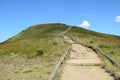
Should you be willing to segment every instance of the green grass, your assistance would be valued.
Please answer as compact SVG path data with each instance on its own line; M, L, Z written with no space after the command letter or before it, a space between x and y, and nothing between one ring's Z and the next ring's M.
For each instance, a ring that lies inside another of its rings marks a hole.
M0 72L1 80L48 80L48 78L54 69L59 60L64 53L68 45L68 44L64 42L62 38L58 36L59 33L67 29L67 28L68 27L63 24L43 24L41 25L37 25L29 28L23 31L17 35L0 44Z
M62 31L66 30L67 28L68 27L64 24L57 23L59 24L55 23L57 24L43 24L32 26L28 28L27 29L22 31L18 34L4 42L8 42L17 40L29 38L34 37L40 37L38 38L43 37L41 38L45 37L44 38L53 36L61 32Z
M66 49L69 44L63 41L62 38L57 35L68 28L68 25L57 23L53 24L44 24L32 26L22 31L18 34L14 36L6 41L2 43L0 43L0 72L1 80L44 80L48 80L48 78L54 69L56 64L64 53ZM71 31L65 34L70 37L77 42L81 43L88 46L93 46L91 47L96 48L98 47L106 53L111 57L118 63L120 64L120 37L118 36L103 34L96 32L95 32L81 28L78 28L74 26ZM112 72L110 73L115 73L115 75L120 76L120 68L114 66L101 55L99 55L103 61L105 63L101 66L107 69L106 70ZM61 69L56 75L55 79L57 79L60 77L61 71Z
M107 54L111 57L118 63L120 64L120 37L118 36L111 35L105 34L100 33L91 31L86 29L75 27L73 27L71 31L70 31L65 35L67 35L73 39L75 41L82 44L89 46L91 46L96 49L98 47ZM107 68L115 73L120 72L120 68L112 65L112 64L105 60L107 59L103 58L103 56L101 57L103 60L104 64L106 67Z

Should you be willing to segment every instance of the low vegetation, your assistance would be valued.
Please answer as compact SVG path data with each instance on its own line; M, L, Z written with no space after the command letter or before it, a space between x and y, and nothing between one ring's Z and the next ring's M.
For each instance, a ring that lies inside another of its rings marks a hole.
M118 36L103 34L96 32L91 31L86 29L75 27L73 27L72 30L67 33L67 35L75 41L84 45L85 45L95 48L95 49L98 48L98 47L108 55L113 58L116 62L120 64L120 56L119 58L120 54L120 37ZM119 73L120 71L120 67L115 66L110 63L102 56L101 55L101 59L103 59L104 65L103 63L104 67L105 68L110 70L107 71L111 71L113 73Z
M62 38L58 36L59 33L65 30L66 30L67 27L63 24L48 24L50 25L45 24L43 25L37 25L29 28L23 31L19 34L4 42L0 44L0 80L48 80L48 78L54 69L59 60L64 53L68 45L68 44L64 42Z
M65 43L61 37L58 34L66 30L68 27L67 25L58 23L59 24L44 24L32 26L27 29L22 31L18 34L4 42L0 43L0 80L48 80L48 78L52 72L59 60L64 53L68 45L68 43ZM96 49L98 47L111 57L118 63L120 64L120 37L118 36L103 34L80 28L74 26L71 31L65 34L75 41L82 44L92 47ZM116 78L120 77L120 67L113 65L101 55L99 55L103 61L105 63L101 66L104 68L109 72L114 75L116 75ZM55 79L58 79L60 75L60 73L57 73Z

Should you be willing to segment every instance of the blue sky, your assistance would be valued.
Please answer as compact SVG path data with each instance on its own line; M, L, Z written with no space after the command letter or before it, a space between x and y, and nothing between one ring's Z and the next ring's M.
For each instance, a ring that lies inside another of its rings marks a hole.
M120 36L120 0L0 0L0 42L1 42L15 35L28 27L32 25L38 24L49 23L64 23L70 25L75 25L84 27L88 29L104 33L118 35ZM116 19L117 16L117 21Z

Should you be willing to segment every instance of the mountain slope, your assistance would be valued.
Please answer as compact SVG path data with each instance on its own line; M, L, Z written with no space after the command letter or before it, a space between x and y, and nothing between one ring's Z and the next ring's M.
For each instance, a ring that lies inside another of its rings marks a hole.
M21 51L22 49L24 53L24 50L27 54L28 53L32 54L34 48L35 49L37 47L37 43L41 42L41 40L44 41L52 41L52 39L56 38L57 35L61 32L66 30L68 26L64 24L59 24L61 23L57 24L58 23L54 24L45 24L32 26L25 30L24 30L18 34L13 37L2 43L1 44L0 49L1 47L0 54L5 54L10 52L14 52L17 53ZM44 44L46 44L45 42Z
M25 30L24 30L17 35L13 37L8 40L7 41L7 42L11 41L15 41L16 40L28 38L33 37L42 37L49 36L53 36L53 34L57 34L60 33L60 32L65 30L66 28L67 30L67 25L58 23L54 24L43 24L32 26Z
M65 24L58 23L55 23L51 24L43 24L32 26L24 30L23 31L4 42L2 43L0 43L0 72L1 80L6 80L10 79L23 80L47 80L49 76L55 67L55 66L61 57L64 53L66 49L69 44L65 42L64 41L59 35L60 33L65 31L69 26L68 26ZM65 34L75 41L82 44L94 47L94 48L99 47L115 60L116 62L120 63L120 57L119 59L120 53L120 37L118 36L103 34L96 32L88 30L74 26L70 26L73 28L68 32ZM120 71L120 69L108 64L106 61L105 66L109 66L109 68L108 69L118 72ZM22 78L20 77L23 76Z
M0 80L48 80L48 78L54 69L58 61L65 52L66 48L68 45L68 44L64 42L62 38L58 35L59 33L66 30L67 28L67 26L63 24L41 24L43 25L38 25L30 27L17 35L0 44Z

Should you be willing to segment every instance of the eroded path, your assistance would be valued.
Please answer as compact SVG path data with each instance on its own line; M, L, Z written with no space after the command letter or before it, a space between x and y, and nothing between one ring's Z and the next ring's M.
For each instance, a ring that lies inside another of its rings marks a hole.
M77 44L69 38L66 36L64 36L64 39L65 41L70 43L71 45L72 43L72 49L70 53L71 53L70 55L70 59L68 59L67 63L64 68L63 71L63 72L62 76L60 80L113 80L115 79L106 72L105 71L105 70L100 67L100 63L101 65L102 63L100 59L94 51L90 49L79 44Z

